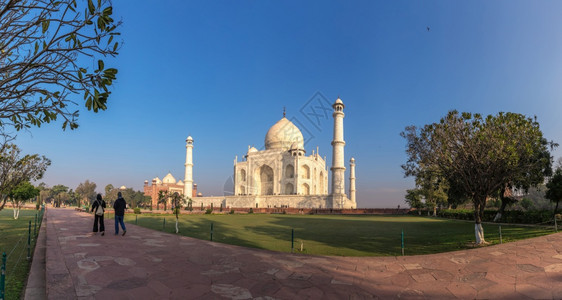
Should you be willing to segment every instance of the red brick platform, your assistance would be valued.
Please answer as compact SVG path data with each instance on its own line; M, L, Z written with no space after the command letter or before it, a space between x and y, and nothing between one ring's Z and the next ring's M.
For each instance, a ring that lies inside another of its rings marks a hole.
M433 255L394 257L330 257L297 255L252 249L199 240L151 230L128 224L126 236L113 236L113 220L106 220L106 236L90 233L94 216L71 209L48 209L44 223L46 227L46 294L49 299L369 299L373 298L442 299L562 299L562 233L501 245Z

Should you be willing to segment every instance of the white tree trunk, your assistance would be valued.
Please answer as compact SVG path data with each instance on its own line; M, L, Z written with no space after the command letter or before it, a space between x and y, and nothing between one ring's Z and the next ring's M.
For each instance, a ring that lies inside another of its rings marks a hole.
M19 215L17 212L18 210L14 204L13 209L13 217L14 219L18 219L18 215Z
M483 229L482 224L475 224L475 230L476 244L478 245L486 243L484 239L484 233Z
M497 212L496 216L494 217L493 222L497 222L501 219L502 215L500 212Z
M434 206L433 209L433 217L436 217L436 206Z
M179 233L178 222L178 218L176 218L175 228L176 230L176 234Z

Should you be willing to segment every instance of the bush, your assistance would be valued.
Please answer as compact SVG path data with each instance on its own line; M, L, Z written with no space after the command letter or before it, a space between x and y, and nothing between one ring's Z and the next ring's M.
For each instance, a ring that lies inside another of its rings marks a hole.
M139 207L135 207L137 208L134 208L134 214L141 214L141 209Z
M230 214L234 214L235 213L234 209L231 209L229 213Z
M213 210L209 208L209 210L208 208L205 212L205 214L212 214Z
M512 210L503 212L500 222L505 223L532 224L546 223L552 220L552 212L548 210L533 210L527 211ZM444 210L439 210L437 214L439 217L464 220L474 220L474 210L468 209L448 209ZM498 210L485 210L483 216L483 221L488 222L492 222Z
M248 213L251 214L253 214L253 208L250 208Z

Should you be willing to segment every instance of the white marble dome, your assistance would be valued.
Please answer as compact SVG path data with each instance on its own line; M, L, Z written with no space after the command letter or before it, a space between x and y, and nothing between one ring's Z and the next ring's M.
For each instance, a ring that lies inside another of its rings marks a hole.
M176 182L176 181L172 174L170 173L169 173L163 178L162 182L165 184L175 184Z
M299 149L304 149L304 141L303 136L300 130L290 121L284 117L273 125L268 131L265 138L265 148L268 150L289 150L292 144L296 142Z

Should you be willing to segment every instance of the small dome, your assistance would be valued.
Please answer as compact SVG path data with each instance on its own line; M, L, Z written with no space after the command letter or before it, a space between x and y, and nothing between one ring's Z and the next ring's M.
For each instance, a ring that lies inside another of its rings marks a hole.
M124 185L120 187L119 190L126 190L127 189L126 186L124 186Z
M258 152L257 148L253 147L249 148L249 149L247 153L248 154Z
M154 182L152 183L160 184L163 182L157 177L155 177L152 181Z
M349 160L352 162L355 162L355 159L353 157Z
M172 174L170 173L169 173L163 178L162 182L165 184L175 184L176 182L176 181Z
M179 180L177 183L177 185L183 186L184 184L182 180Z
M304 139L302 134L300 130L290 121L284 117L273 125L268 131L265 138L265 147L267 150L274 149L279 149L288 150L293 143L297 143L299 149L304 149Z

